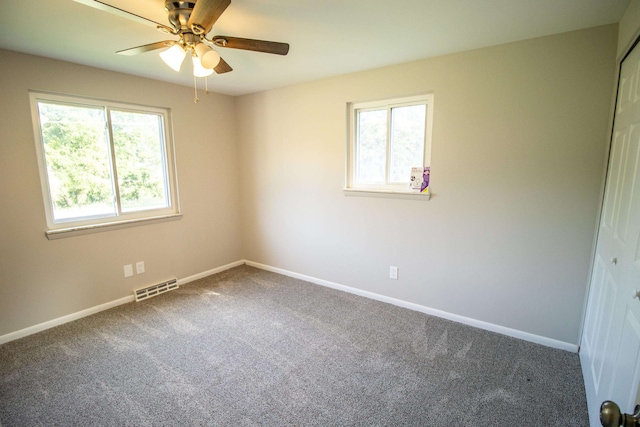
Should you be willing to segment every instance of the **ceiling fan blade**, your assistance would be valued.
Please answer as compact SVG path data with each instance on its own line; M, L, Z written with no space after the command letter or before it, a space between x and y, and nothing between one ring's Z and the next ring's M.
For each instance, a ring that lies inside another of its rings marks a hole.
M285 43L249 39L224 36L215 36L212 40L215 45L222 47L247 50L282 55L287 55L289 48L289 44Z
M196 3L191 13L189 20L187 24L189 28L193 29L194 25L200 27L204 30L203 34L207 34L215 23L230 4L232 0L196 0Z
M132 48L123 50L116 52L118 54L130 56L139 54L154 50L171 47L178 42L168 40L145 45L139 46Z
M214 70L217 74L221 74L229 72L233 70L225 60L221 58L219 63L214 69Z
M129 11L117 6L114 1L100 0L73 0L76 2L101 10L111 13L115 15L136 21L146 25L156 27L161 24L153 20L138 13L134 13L133 11ZM140 10L139 6L136 10Z

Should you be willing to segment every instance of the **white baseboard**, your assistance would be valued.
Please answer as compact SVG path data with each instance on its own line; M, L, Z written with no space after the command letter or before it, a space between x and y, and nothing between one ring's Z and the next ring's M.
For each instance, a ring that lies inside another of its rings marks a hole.
M577 344L573 344L538 335L474 319L405 301L370 292L305 275L247 260L244 262L250 266L306 281L316 284L339 290L409 309L453 321L481 329L520 339L545 346L568 351L578 353L578 348Z
M0 336L0 345L39 332L88 316L92 315L105 310L127 303L134 301L134 296L132 295L109 302L74 313L54 319L29 327ZM207 276L214 274L245 264L245 260L241 260L220 267L178 280L178 285L180 286Z
M486 330L550 347L577 353L579 349L577 345L513 329L458 315L413 303L362 290L317 278L266 265L247 260L240 260L229 264L178 280L179 286L244 264L298 279L365 297L449 320ZM26 328L0 336L0 345L53 327L58 326L135 300L133 296L128 296L119 299Z
M29 335L67 323L120 305L134 301L134 295L121 298L117 300L96 306L83 310L32 326L7 334L0 336L0 345L10 341L25 337Z
M241 260L216 268L194 275L178 280L178 285L181 286L190 282L227 270L245 264L245 260Z

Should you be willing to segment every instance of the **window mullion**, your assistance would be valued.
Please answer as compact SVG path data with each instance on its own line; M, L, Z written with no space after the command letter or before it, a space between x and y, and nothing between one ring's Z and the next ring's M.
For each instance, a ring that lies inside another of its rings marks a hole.
M385 185L388 185L390 182L391 160L392 159L391 155L392 141L391 142L392 134L392 107L387 107L387 138L385 172Z
M111 110L108 106L106 109L106 130L109 143L110 165L111 169L112 183L115 198L114 202L116 206L118 216L122 216L122 210L120 196L120 191L118 183L117 164L116 165L115 145L113 135L111 116Z
M351 174L349 178L350 182L354 183L359 175L359 168L360 166L358 161L359 155L359 134L360 130L359 117L359 110L354 109L352 117L353 121L352 125L353 127L351 135L353 139L353 143L351 147L351 153L350 151L352 169Z
M423 166L430 166L430 147L431 146L427 147L428 136L430 133L429 127L431 124L428 119L429 115L429 110L431 107L431 103L426 103L425 112L424 122L425 124L424 128L423 141ZM429 156L429 158L426 157Z

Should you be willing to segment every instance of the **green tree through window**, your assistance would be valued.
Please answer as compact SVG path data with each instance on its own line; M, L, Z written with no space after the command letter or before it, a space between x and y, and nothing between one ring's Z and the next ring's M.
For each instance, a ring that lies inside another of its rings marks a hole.
M161 118L156 115L116 111L112 111L111 116L120 194L123 212L132 211L142 209L167 207L166 186L164 175L164 162Z
M110 162L109 145L106 136L106 121L104 109L38 102L40 121L51 198L55 220L62 220L79 217L115 215L114 194Z
M172 208L171 187L167 157L167 145L165 139L165 115L159 112L118 108L108 105L92 105L45 99L36 99L37 121L49 197L51 219L53 223L65 223L120 216L139 212Z

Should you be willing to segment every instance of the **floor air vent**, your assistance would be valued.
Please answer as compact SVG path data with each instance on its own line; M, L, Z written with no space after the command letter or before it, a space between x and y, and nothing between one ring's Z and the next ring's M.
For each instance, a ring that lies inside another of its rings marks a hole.
M153 297L158 295L178 288L177 279L171 279L171 280L154 285L143 288L136 290L134 290L134 294L136 302Z

